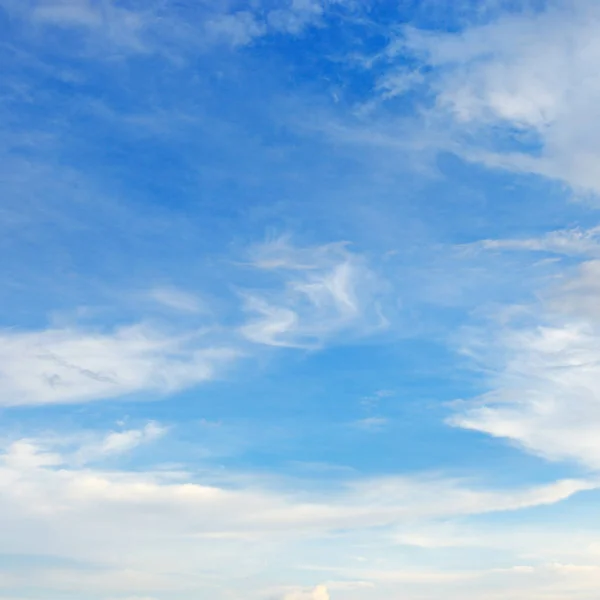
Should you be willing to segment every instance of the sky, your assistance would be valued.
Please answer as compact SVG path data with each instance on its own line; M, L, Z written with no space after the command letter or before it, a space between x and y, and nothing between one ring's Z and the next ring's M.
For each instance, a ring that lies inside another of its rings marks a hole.
M600 3L587 0L0 0L0 600L595 600L600 582Z

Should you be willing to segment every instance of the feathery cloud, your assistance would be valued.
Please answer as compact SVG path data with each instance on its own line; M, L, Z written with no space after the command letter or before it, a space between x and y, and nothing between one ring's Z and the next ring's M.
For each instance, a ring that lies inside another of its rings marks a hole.
M138 325L118 328L110 332L99 332L74 328L33 331L4 330L0 336L0 404L8 406L61 403L72 403L110 398L144 392L161 394L171 392L200 383L214 377L217 369L233 360L238 354L236 350L226 347L215 347L203 343L202 334L196 333L176 336L166 334L148 326Z
M251 341L274 346L306 347L311 348L320 346L327 340L342 334L364 334L386 327L386 322L380 311L377 297L382 285L362 258L348 250L345 244L331 244L310 248L295 248L284 237L254 248L251 252L252 266L263 271L270 271L280 278L282 288L273 292L248 292L244 294L247 311L258 316L249 320L241 329L241 333Z
M499 330L488 330L466 342L466 349L488 372L491 391L461 408L451 421L455 425L511 440L529 451L549 459L578 461L593 469L600 469L600 293L598 281L600 262L596 258L582 262L562 275L544 294L539 305L526 313L526 324L504 326ZM508 241L485 245L494 248L549 250L569 255L584 254L595 256L597 251L594 235L579 232L575 235L558 232L539 239L519 243Z

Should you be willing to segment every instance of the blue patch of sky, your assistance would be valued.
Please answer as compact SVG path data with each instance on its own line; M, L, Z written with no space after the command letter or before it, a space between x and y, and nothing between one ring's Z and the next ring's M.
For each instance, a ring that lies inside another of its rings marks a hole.
M434 179L409 174L404 154L376 146L351 152L315 131L303 131L287 119L286 108L295 108L296 120L323 115L345 120L345 112L371 98L381 72L357 61L380 53L389 41L389 22L452 30L460 25L448 18L451 10L430 14L407 2L403 14L386 2L364 16L340 8L325 17L325 26L309 26L301 36L268 35L246 48L210 51L181 67L164 57L142 55L105 61L71 56L67 49L81 46L84 34L48 29L43 62L33 58L36 41L19 53L5 43L3 50L15 70L3 83L11 92L2 110L13 115L9 131L16 139L10 164L29 169L38 160L49 169L71 173L54 189L41 186L32 191L40 205L39 220L19 226L7 271L19 269L20 285L5 290L5 325L40 326L47 312L65 310L77 303L107 303L106 286L140 288L147 282L172 282L188 288L205 287L225 305L232 300L231 279L250 284L257 278L231 263L239 249L270 232L293 230L307 244L350 238L357 250L368 250L377 266L398 285L400 298L409 309L405 318L409 340L384 339L381 346L345 347L306 356L287 351L252 375L253 367L240 366L234 381L211 383L160 404L111 402L78 409L82 424L100 424L104 415L146 415L159 420L231 420L243 430L248 422L284 423L280 442L236 458L242 466L283 464L292 460L349 465L366 472L446 466L504 459L513 466L513 450L444 425L444 402L483 391L474 376L466 376L447 347L444 332L461 324L472 309L493 297L498 302L514 300L532 293L524 283L521 263L500 257L495 276L467 267L466 292L450 299L439 282L448 266L461 270L447 258L446 246L491 237L537 234L567 221L585 220L586 207L565 204L562 191L537 179L491 172L447 154L434 159ZM383 387L395 390L385 401L384 424L376 437L350 424L369 417L359 400ZM73 415L70 407L39 408L33 420ZM394 101L394 113L412 114L420 95ZM415 340L426 321L437 335L429 342ZM32 288L44 288L44 295L22 305ZM50 137L47 148L26 138L34 134ZM15 93L15 80L25 85L27 101ZM127 308L111 321L128 321ZM35 184L28 176L11 186ZM399 58L398 65L412 65L410 57ZM8 411L22 420L27 410ZM360 126L364 118L350 118L351 126ZM107 205L94 198L109 198Z

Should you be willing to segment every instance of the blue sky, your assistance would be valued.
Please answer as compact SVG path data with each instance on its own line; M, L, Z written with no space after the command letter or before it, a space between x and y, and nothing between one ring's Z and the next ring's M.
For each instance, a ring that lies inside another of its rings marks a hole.
M390 600L593 600L600 583L599 504L600 492L600 229L599 118L600 9L594 1L448 1L256 0L250 1L0 0L0 250L0 600Z

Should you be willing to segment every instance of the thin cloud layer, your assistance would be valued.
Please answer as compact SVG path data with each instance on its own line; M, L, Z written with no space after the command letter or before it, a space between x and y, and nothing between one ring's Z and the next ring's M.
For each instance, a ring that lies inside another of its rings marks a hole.
M248 340L265 345L315 348L340 335L364 335L386 327L387 322L381 313L378 296L383 286L360 256L349 251L344 244L334 244L311 248L295 248L284 238L253 248L251 254L252 266L259 270L273 273L279 281L281 288L266 293L248 292L244 294L247 312L257 314L239 330Z
M345 4L340 0L284 0L273 2L258 2L235 9L225 3L168 2L164 3L122 3L111 0L100 3L89 0L36 0L27 6L13 0L3 0L2 6L25 27L34 26L33 35L48 34L53 29L82 31L91 38L86 44L89 52L98 41L109 55L116 53L133 54L163 54L171 58L178 53L188 54L190 50L199 51L216 46L244 47L268 35L299 35L307 28L320 25L325 14L337 5ZM196 38L195 33L201 34L201 39Z
M283 600L330 600L330 596L326 586L321 585L311 590L294 591L288 593L283 596Z
M341 558L353 536L360 532L376 541L381 535L379 528L405 522L428 522L435 519L508 511L559 502L581 491L598 487L590 481L558 481L545 486L510 490L478 490L456 481L427 477L368 479L350 482L333 491L309 493L288 486L279 490L261 484L259 479L248 474L216 484L217 473L198 476L190 473L157 469L129 471L104 470L85 462L73 467L72 457L96 459L85 446L63 455L61 442L30 438L9 442L0 459L0 519L3 531L0 552L12 554L38 554L67 562L59 569L38 568L35 585L48 591L80 591L93 584L97 593L111 594L152 593L199 593L217 584L220 590L215 597L229 597L248 576L254 578L264 569L264 561L276 560L275 553L289 554L305 544L320 541ZM318 585L312 590L284 593L284 598L328 599L327 585ZM151 425L133 435L131 431L120 434L128 438L153 437L159 426ZM116 439L114 431L104 436L104 450ZM234 578L228 568L233 559L238 565L238 575ZM119 452L133 448L133 444L119 444ZM78 561L77 569L68 568L68 561ZM248 556L249 543L255 550Z
M173 287L157 287L144 294L145 306L151 303L183 319L174 332L168 333L154 325L142 324L106 329L74 327L29 331L5 330L0 336L0 404L7 406L78 403L141 394L167 395L195 386L216 377L227 366L243 355L257 353L255 344L299 348L319 348L346 338L362 337L384 329L387 323L381 313L379 296L383 286L360 255L351 252L342 244L332 244L308 248L297 248L282 239L269 244L253 247L250 252L251 262L238 270L252 269L267 276L261 282L261 287L251 290L247 284L238 290L234 315L236 319L248 319L241 327L212 323L214 331L200 328L196 318L199 313L205 317L208 311L195 294Z
M487 331L488 343L480 336L465 345L469 353L490 372L491 391L451 419L455 425L511 440L529 451L551 460L574 460L594 469L600 468L600 315L598 308L600 301L600 288L598 284L599 262L594 259L584 261L545 293L540 306L529 308L526 325L505 327L494 333ZM565 233L556 232L538 240L486 242L484 246L494 249L542 250L569 255L597 255L595 229L588 232Z
M550 232L541 237L514 239L484 240L475 244L475 245L488 250L514 250L543 252L561 255L580 257L600 256L600 226L585 230L580 228Z
M75 329L54 329L28 332L4 331L0 336L0 403L9 406L83 402L145 392L155 394L172 392L213 378L218 368L228 363L238 355L234 349L203 344L202 334L169 335L147 326L120 327L109 333Z

